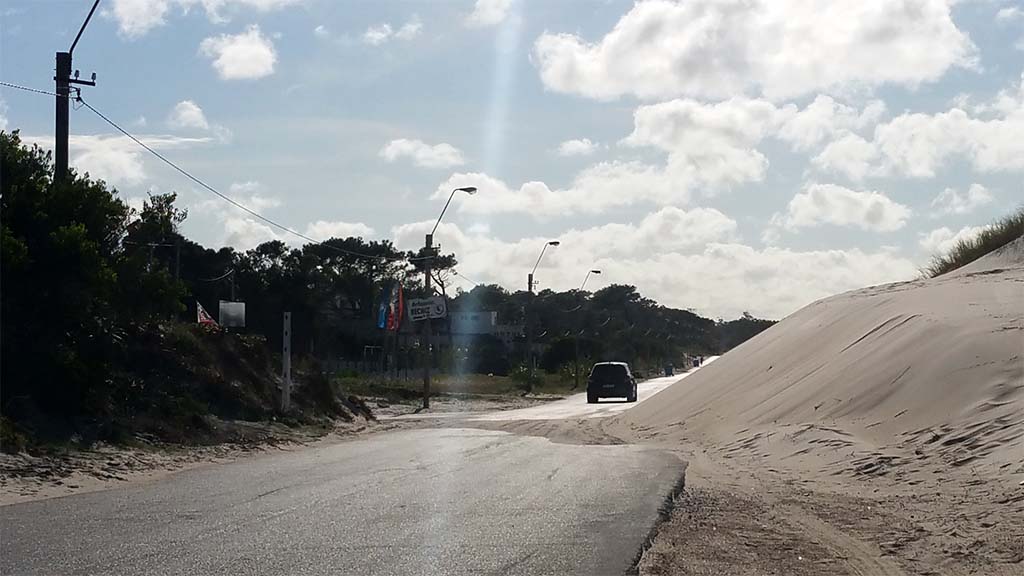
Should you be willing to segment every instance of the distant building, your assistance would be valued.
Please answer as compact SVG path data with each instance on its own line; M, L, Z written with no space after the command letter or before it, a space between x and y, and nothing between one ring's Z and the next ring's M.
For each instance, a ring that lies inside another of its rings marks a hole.
M523 325L499 324L497 311L473 311L471 312L451 312L451 328L453 344L457 347L462 348L466 347L476 336L487 335L493 336L502 341L506 349L511 349L515 340L523 336Z

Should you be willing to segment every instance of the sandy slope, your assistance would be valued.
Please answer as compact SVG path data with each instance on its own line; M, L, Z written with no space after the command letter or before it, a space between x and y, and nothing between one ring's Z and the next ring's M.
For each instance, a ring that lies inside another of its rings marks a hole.
M672 444L692 454L694 486L715 490L720 485L777 513L773 502L797 502L802 515L822 519L807 509L837 501L836 495L850 495L877 504L876 513L853 512L841 516L845 534L855 533L870 543L877 560L899 559L898 567L908 573L1024 573L1024 243L1023 239L959 271L942 277L861 289L819 301L797 312L704 369L616 419L611 429L623 436ZM880 573L885 567L863 558L862 570L847 565L836 573Z

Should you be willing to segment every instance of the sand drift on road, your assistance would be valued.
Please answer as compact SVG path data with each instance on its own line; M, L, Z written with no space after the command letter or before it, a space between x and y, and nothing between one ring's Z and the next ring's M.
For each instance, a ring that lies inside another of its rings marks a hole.
M798 533L808 533L807 509L839 502L835 497L816 503L800 494L852 495L867 498L849 506L846 528L872 541L875 557L888 563L847 564L844 569L882 573L902 569L933 569L938 573L1019 573L1024 567L1024 426L1024 242L1023 238L952 274L859 290L814 302L643 404L620 415L605 430L626 437L679 447L692 453L690 477L749 493L756 504L776 513L787 499L800 502L801 514L788 515ZM711 494L705 501L727 500ZM817 565L815 573L833 573ZM779 543L791 537L780 531Z

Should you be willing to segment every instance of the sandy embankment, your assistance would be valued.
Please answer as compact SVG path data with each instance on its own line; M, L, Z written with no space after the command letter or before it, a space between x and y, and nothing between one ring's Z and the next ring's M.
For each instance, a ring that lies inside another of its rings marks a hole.
M604 429L619 436L669 445L689 455L688 494L646 560L649 573L760 573L829 574L833 573L1024 574L1024 242L1023 238L965 268L943 277L868 288L825 299L806 307L656 397L610 422ZM715 558L735 558L734 565L717 564Z

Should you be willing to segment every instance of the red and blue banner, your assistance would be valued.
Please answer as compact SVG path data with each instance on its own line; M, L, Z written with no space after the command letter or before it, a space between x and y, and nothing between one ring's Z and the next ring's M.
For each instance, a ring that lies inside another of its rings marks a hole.
M378 327L390 331L398 331L401 325L404 308L404 294L403 289L400 283L396 283L392 285L390 290L385 292L386 297L383 297L381 303L378 314Z

